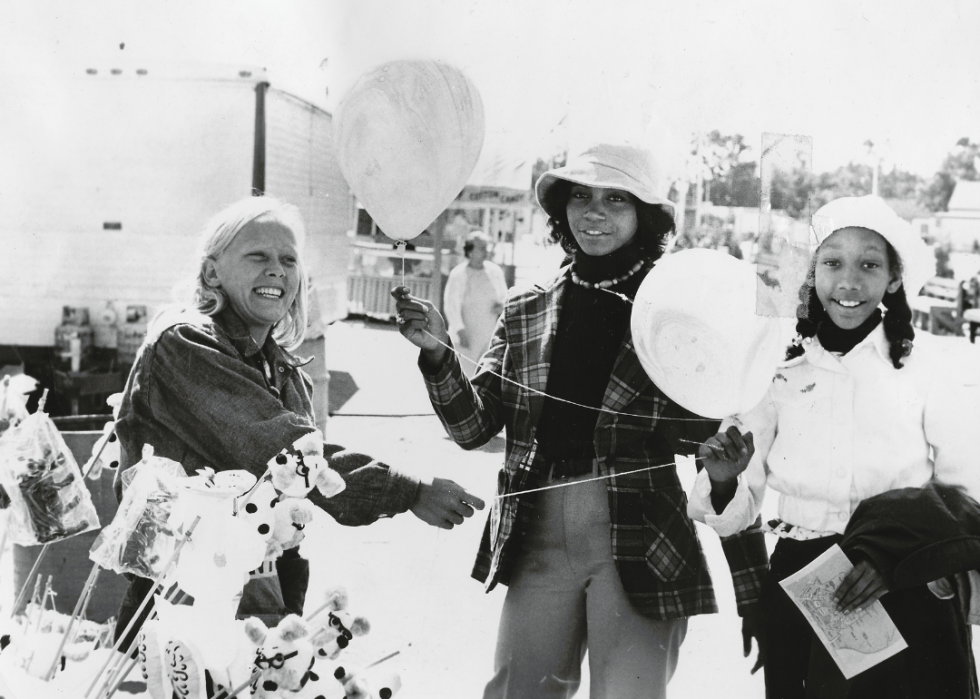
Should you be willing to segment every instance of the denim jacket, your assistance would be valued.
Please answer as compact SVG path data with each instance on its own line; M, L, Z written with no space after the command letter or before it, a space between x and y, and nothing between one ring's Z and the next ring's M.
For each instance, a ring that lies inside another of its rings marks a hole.
M155 321L129 376L116 425L121 448L120 468L116 478L116 494L121 497L121 473L139 461L144 444L153 445L154 454L180 462L189 476L204 467L220 470L243 469L261 477L269 461L285 447L316 429L312 400L312 382L300 367L306 363L278 346L271 335L260 349L250 336L244 322L229 308L211 317L189 312L175 313ZM347 451L337 445L324 445L324 455L331 467L340 473L348 487L329 500L313 489L308 498L343 525L362 525L403 512L412 505L420 482L362 454ZM255 609L248 612L257 616L281 613L283 609ZM306 587L304 579L301 590L283 590L286 595L297 594L301 606ZM269 599L258 607L282 606L281 599ZM245 611L250 582L238 614Z

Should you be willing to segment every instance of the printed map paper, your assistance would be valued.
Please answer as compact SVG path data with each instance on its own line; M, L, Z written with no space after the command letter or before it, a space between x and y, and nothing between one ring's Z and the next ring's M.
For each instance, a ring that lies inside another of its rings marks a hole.
M783 580L780 584L807 619L821 641L844 675L848 679L876 665L906 648L907 644L879 601L875 602L866 609L844 614L836 610L834 592L853 566L838 545L834 545L805 568Z

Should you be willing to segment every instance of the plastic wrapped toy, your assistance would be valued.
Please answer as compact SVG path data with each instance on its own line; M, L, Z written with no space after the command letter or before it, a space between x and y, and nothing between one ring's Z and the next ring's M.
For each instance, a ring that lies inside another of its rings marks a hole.
M179 491L176 481L187 478L180 463L153 455L152 447L147 447L141 461L123 473L124 492L122 501L112 522L100 533L89 552L90 559L102 567L120 573L129 573L152 580L159 574L176 545L174 532L168 521Z
M0 482L11 501L10 508L9 530L11 541L21 545L37 545L55 541L98 528L98 517L90 495L83 482L78 466L55 426L48 416L40 410L5 432L0 440Z

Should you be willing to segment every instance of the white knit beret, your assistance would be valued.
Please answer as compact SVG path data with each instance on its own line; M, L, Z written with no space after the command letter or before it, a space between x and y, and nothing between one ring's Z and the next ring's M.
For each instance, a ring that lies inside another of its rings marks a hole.
M811 218L811 246L813 251L834 232L842 228L859 227L871 230L882 236L897 251L902 267L902 280L907 297L916 296L928 280L935 275L935 256L907 221L901 218L878 196L868 195L859 197L843 197L830 202L816 211Z

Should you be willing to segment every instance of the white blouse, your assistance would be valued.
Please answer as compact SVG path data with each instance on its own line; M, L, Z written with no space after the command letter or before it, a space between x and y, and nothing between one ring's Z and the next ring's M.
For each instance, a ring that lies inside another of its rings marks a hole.
M755 453L739 482L734 498L719 515L710 500L710 482L705 469L698 475L689 502L689 516L713 527L722 537L737 533L752 524L760 512L767 485L779 493L778 516L784 522L817 532L842 533L853 511L862 500L895 488L924 486L932 477L945 483L964 486L972 497L980 500L980 351L959 338L940 338L919 332L901 370L895 369L888 354L889 348L881 323L860 343L841 358L825 350L815 337L808 345L805 355L781 365L765 398L752 411L723 422L722 430L734 423L754 435Z

